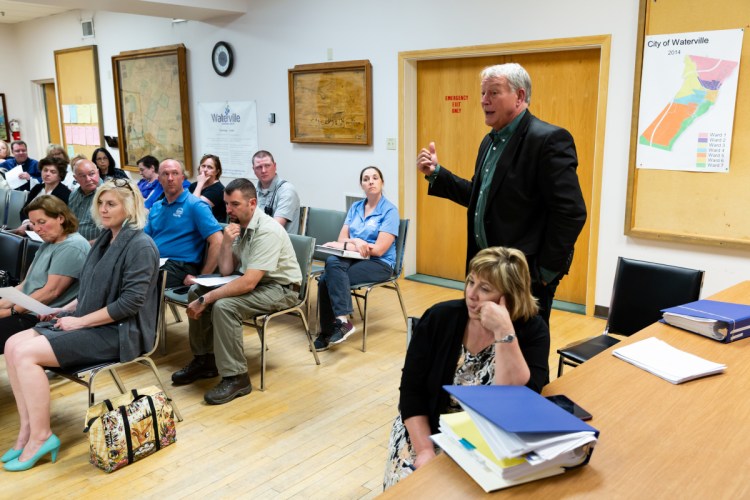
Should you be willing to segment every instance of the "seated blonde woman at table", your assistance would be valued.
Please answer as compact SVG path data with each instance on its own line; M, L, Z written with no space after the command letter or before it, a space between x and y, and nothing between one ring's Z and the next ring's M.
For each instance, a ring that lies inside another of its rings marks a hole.
M60 367L68 369L81 365L91 365L112 361L129 361L146 351L155 341L158 304L157 285L159 270L159 254L155 244L142 230L146 222L146 214L141 193L135 185L124 179L112 179L98 188L93 200L92 217L104 229L92 246L81 273L78 298L51 315L40 317L43 322L10 337L5 346L6 367L18 410L20 427L15 444L1 457L6 471L27 471L48 453L55 462L60 446L60 439L51 431L49 383L43 367Z
M538 392L548 383L550 338L548 326L539 314L536 300L531 294L531 279L524 254L519 250L499 247L481 250L471 261L465 284L465 299L439 303L427 310L419 321L407 350L400 386L399 415L393 423L384 479L384 489L391 486L435 457L437 451L429 436L438 432L440 414L462 411L460 405L442 389L442 385L525 385Z

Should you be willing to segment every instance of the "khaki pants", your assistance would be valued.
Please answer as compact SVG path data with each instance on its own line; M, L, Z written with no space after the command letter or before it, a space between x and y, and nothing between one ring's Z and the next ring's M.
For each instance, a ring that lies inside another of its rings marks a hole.
M258 285L258 286L248 294L220 299L207 307L198 320L189 320L189 333L191 350L194 355L214 353L219 374L223 377L227 377L247 373L247 362L244 351L242 321L264 313L273 312L293 306L299 299L298 293L277 284ZM188 295L190 302L211 290L197 285L191 288Z

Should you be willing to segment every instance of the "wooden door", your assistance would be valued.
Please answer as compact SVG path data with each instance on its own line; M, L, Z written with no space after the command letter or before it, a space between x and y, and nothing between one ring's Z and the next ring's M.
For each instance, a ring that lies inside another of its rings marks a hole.
M48 132L48 140L50 144L62 144L62 140L59 122L58 105L57 107L55 84L53 83L46 83L43 84Z
M591 207L600 57L600 48L580 50L553 51L502 56L474 57L419 61L417 67L417 143L420 148L434 140L439 162L458 175L467 179L472 177L479 143L490 130L485 124L480 102L480 72L486 66L515 61L525 67L532 79L531 112L541 119L568 129L575 139L579 162L578 174L587 208ZM426 181L420 180L417 191L417 214L419 222L417 233L417 272L460 281L464 280L466 247L466 209L452 202L427 195ZM556 299L585 305L590 231L588 220L576 244L575 258L570 273L562 282L556 294Z

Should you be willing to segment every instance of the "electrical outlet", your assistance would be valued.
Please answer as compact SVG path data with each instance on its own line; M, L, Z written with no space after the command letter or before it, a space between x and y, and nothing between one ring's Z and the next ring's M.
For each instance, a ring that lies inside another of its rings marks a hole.
M397 139L395 138L387 138L386 141L386 149L391 150L396 150L397 148Z

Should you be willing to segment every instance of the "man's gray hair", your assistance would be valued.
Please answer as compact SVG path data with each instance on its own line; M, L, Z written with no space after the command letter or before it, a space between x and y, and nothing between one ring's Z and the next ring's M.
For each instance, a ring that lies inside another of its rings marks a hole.
M502 77L506 79L509 84L511 91L515 92L519 89L525 89L525 102L530 105L531 91L531 80L529 75L525 69L519 64L515 63L505 63L507 64L495 65L484 68L481 73L481 79L484 80L491 78L497 78Z

